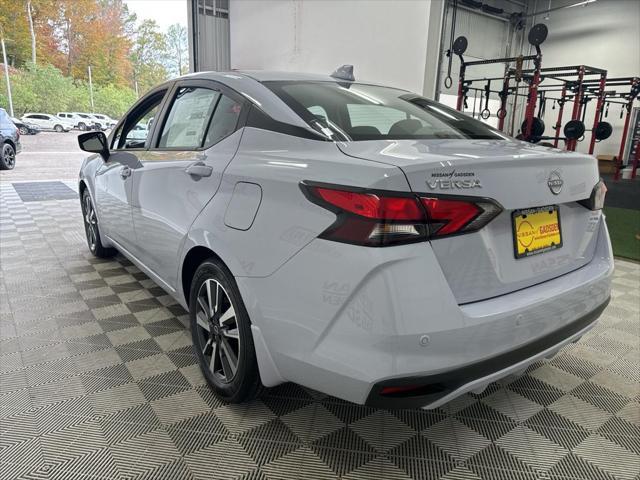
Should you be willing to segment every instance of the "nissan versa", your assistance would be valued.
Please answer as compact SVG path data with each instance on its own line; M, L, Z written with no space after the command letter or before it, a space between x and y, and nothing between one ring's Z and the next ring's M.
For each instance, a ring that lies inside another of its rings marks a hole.
M393 408L436 407L466 392L479 392L496 379L523 372L532 362L548 357L592 328L609 300L613 258L602 207L606 190L592 156L525 144L443 105L402 90L353 81L340 73L334 76L265 72L208 73L191 74L159 86L139 100L108 135L92 131L79 136L80 148L92 153L81 166L79 189L89 249L99 258L122 252L190 312L192 338L206 379L220 396L234 403L248 400L267 387L290 381L357 403ZM145 138L129 134L150 123Z

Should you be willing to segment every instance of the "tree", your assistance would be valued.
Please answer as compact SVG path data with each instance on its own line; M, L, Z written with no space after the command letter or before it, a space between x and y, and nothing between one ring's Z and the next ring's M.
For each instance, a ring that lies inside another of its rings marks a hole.
M143 21L137 29L131 55L131 61L133 69L133 73L134 87L138 94L142 94L157 84L165 80L168 76L164 63L166 56L166 44L164 35L160 32L157 23L149 19Z
M170 26L169 27L165 36L165 41L167 48L167 54L166 63L173 75L178 76L188 73L188 46L187 29L182 25L177 23Z
M32 4L31 0L27 0L26 7L30 35L31 41L31 47L32 63L36 65L36 36L34 28L33 18L32 11Z

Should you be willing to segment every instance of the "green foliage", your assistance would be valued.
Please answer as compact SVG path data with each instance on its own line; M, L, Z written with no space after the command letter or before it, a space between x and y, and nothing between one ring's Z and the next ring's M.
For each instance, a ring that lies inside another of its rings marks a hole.
M133 74L134 82L138 84L138 89L140 96L147 91L168 78L168 73L164 63L166 57L166 53L167 48L165 36L161 33L157 24L154 20L144 20L138 28L135 39L130 58L133 69Z
M131 106L136 100L135 92L129 88L118 87L114 85L109 85L97 89L94 93L94 111L111 116L113 118L120 118Z
M15 116L20 116L27 112L38 112L55 114L60 111L91 111L89 87L86 82L79 81L75 82L69 77L63 76L61 71L50 65L38 65L28 64L27 67L10 75L14 109ZM118 118L127 111L136 99L135 92L130 88L110 85L99 87L94 87L94 111ZM0 81L0 106L8 110L8 101L4 75Z

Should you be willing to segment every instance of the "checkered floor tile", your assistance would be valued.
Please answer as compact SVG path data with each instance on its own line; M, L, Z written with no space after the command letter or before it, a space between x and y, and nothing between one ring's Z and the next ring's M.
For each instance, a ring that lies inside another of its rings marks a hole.
M618 261L612 302L597 327L578 343L566 348L551 360L535 364L519 379L493 385L481 395L467 395L433 411L387 411L358 406L290 384L270 390L260 399L246 405L228 405L216 398L204 383L193 354L184 311L121 255L112 260L99 260L88 255L77 199L23 202L11 184L0 186L0 479L336 479L611 479L640 480L640 264Z

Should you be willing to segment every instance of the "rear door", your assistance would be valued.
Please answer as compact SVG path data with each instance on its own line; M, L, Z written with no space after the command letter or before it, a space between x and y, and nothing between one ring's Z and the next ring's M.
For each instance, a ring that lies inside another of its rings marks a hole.
M168 88L154 91L140 101L122 121L116 130L111 140L110 155L97 171L95 179L95 192L98 215L102 231L130 252L134 253L136 239L132 216L132 173L141 167L140 159L148 147L151 138L137 136L131 138L131 133L139 123L158 112L167 93Z
M244 100L238 94L215 82L206 80L184 80L176 84L163 112L151 122L154 129L152 147L141 156L141 166L133 171L133 216L137 237L137 255L145 265L171 286L175 287L179 252L186 234L198 214L215 194L220 184L223 172L235 154L239 145L241 134L238 130L246 110Z

